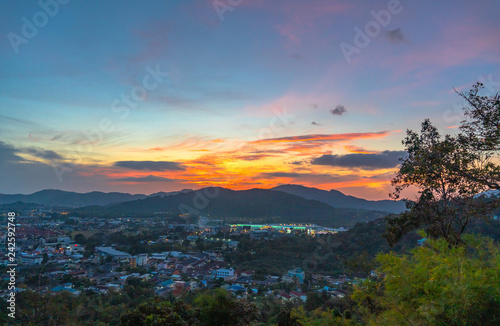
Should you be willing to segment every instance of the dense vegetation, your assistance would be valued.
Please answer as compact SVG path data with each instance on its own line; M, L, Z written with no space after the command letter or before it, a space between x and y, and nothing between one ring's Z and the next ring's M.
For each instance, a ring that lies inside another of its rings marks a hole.
M264 274L280 275L290 269L299 267L308 272L334 276L345 275L352 277L366 277L377 265L373 260L377 254L390 252L403 253L417 246L417 240L423 238L415 232L408 233L397 243L391 247L383 237L387 227L387 222L383 219L365 223L359 223L347 231L331 235L324 235L312 238L307 236L287 237L270 240L251 239L247 237L240 237L238 250L227 254L225 258L234 265L243 269L254 270ZM491 220L487 221L478 220L470 223L467 233L486 235L496 241L500 241L500 221Z

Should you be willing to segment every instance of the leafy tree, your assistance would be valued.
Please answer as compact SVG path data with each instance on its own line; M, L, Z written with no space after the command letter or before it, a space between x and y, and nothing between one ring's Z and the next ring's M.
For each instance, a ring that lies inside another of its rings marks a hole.
M442 137L428 119L423 122L420 134L410 130L407 131L407 136L403 141L408 155L401 159L402 163L400 169L392 183L395 189L391 197L399 200L403 190L412 187L418 190L418 198L414 201L406 199L408 210L399 215L387 217L388 225L386 237L391 246L412 230L424 227L431 237L443 237L451 245L461 244L461 236L472 218L480 218L487 219L499 202L479 195L490 189L499 189L500 173L500 166L495 164L495 158L500 148L499 123L498 119L500 110L499 94L493 97L479 96L478 92L483 87L478 83L468 94L461 94L471 106L464 109L467 119L462 122L461 131L457 136L446 135Z
M381 265L378 273L385 276L380 280L367 279L361 286L356 288L353 298L359 305L365 324L377 325L500 325L500 293L499 289L500 269L500 249L491 239L469 235L464 235L464 246L451 246L443 239L426 241L425 245L412 250L409 255L398 256L393 254L381 254L377 259Z
M86 237L81 233L79 233L74 236L74 240L77 244L84 245L86 242Z
M43 257L41 264L43 265L47 264L48 260L49 262L49 257L47 253L43 253L42 257Z
M311 292L307 294L307 298L304 307L307 311L311 311L316 309L322 306L325 302L326 301L324 297L320 294L316 292Z
M299 326L301 325L299 321L303 316L302 311L297 312L291 304L285 304L281 309L278 314L277 317L277 326Z
M212 294L203 294L196 298L194 304L200 309L199 318L201 325L225 325L229 326L250 325L259 318L255 305L248 301L240 299L232 299L227 291L219 288Z
M196 245L197 250L199 251L203 251L205 250L205 246L204 241L200 236L196 241L195 243Z
M306 313L302 307L301 307L291 309L290 314L291 323L282 325L294 325L321 326L325 325L334 326L348 326L361 325L361 324L352 319L340 316L333 310L326 310L318 309L310 313Z
M258 316L255 305L249 301L232 298L229 293L222 289L218 289L213 292L209 292L203 293L197 296L192 304L188 304L182 299L175 300L174 302L154 300L156 301L142 304L136 309L128 312L121 317L121 325L204 325L209 326L214 325L229 326L250 325L257 320Z
M471 180L487 185L491 189L500 189L500 167L493 162L499 159L500 141L500 92L492 96L485 96L480 94L484 86L482 83L476 83L470 91L466 93L459 93L468 105L464 108L466 119L462 123L461 128L461 132L458 138L460 142L474 157L473 165L469 166L468 169L459 171L463 175Z
M126 326L131 326L154 325L158 326L163 325L194 325L197 321L194 310L188 305L181 300L178 300L173 303L166 301L162 302L146 303L142 304L135 310L128 312L121 317L121 325Z

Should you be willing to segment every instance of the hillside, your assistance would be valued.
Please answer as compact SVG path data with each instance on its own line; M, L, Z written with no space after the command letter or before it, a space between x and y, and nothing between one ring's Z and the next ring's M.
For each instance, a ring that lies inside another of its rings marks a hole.
M266 222L292 222L315 223L336 227L353 225L358 222L364 222L381 217L380 213L365 210L340 208L334 208L318 201L305 199L301 197L277 191L262 189L255 189L239 191L235 191L223 188L205 188L201 190L162 197L151 197L109 206L102 210L102 214L115 215L149 215L159 212L174 214L181 214L186 213L206 215L219 218L234 217L252 219L259 219ZM88 214L97 213L96 207L78 209L81 214ZM218 195L213 198L203 195L209 193L214 193L218 190Z
M29 203L53 206L74 207L80 207L94 205L104 206L147 197L144 195L133 195L125 193L120 193L116 192L106 193L97 191L86 193L78 193L50 189L52 190L43 190L29 195L15 194L12 195L0 194L0 204L8 204L18 202Z
M283 185L272 188L272 190L279 191L309 199L316 200L336 208L351 208L381 211L391 213L401 213L405 208L405 204L400 201L397 202L390 200L371 201L343 194L342 192L335 190L328 191L315 188L311 188L299 185Z

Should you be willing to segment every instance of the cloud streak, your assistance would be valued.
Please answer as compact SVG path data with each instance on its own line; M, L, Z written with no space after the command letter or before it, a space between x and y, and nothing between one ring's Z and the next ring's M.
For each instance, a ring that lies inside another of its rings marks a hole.
M352 133L332 134L316 134L296 136L275 138L271 138L258 140L251 143L284 143L297 142L320 141L344 141L356 139L367 138L380 138L385 137L389 135L389 131L383 131L379 132Z
M142 183L159 182L174 182L175 180L173 179L162 177L151 175L147 175L149 176L139 177L130 177L114 179L113 181L126 182Z
M25 149L21 149L20 152L32 155L39 158L50 160L59 160L63 159L63 157L54 151L50 150L45 150L38 148L27 148Z
M310 164L317 165L322 165L347 168L359 168L369 170L392 168L395 168L399 163L399 158L404 156L407 153L403 151L385 151L375 154L357 154L335 155L323 155L312 160Z
M135 170L144 170L161 172L166 171L182 171L186 169L180 164L176 162L166 161L119 161L114 163L114 167L120 167Z

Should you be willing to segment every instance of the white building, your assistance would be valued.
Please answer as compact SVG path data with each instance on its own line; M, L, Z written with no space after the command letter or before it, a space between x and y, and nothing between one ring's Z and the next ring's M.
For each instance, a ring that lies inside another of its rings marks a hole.
M40 255L22 255L21 258L21 263L29 265L41 264L42 260L43 262L43 257Z
M208 224L209 220L207 217L201 216L198 221L198 225L199 227L203 227Z
M107 256L111 256L115 258L131 258L131 255L127 253L119 251L116 250L111 247L96 247L95 249L97 253L103 255Z
M58 243L63 244L69 244L71 242L71 238L69 237L58 237L57 240Z
M148 258L147 254L143 254L135 256L136 260L136 265L139 266L143 266L147 264Z
M228 269L220 268L222 269L215 270L215 277L218 278L223 278L230 277L234 276L234 272L233 268Z

